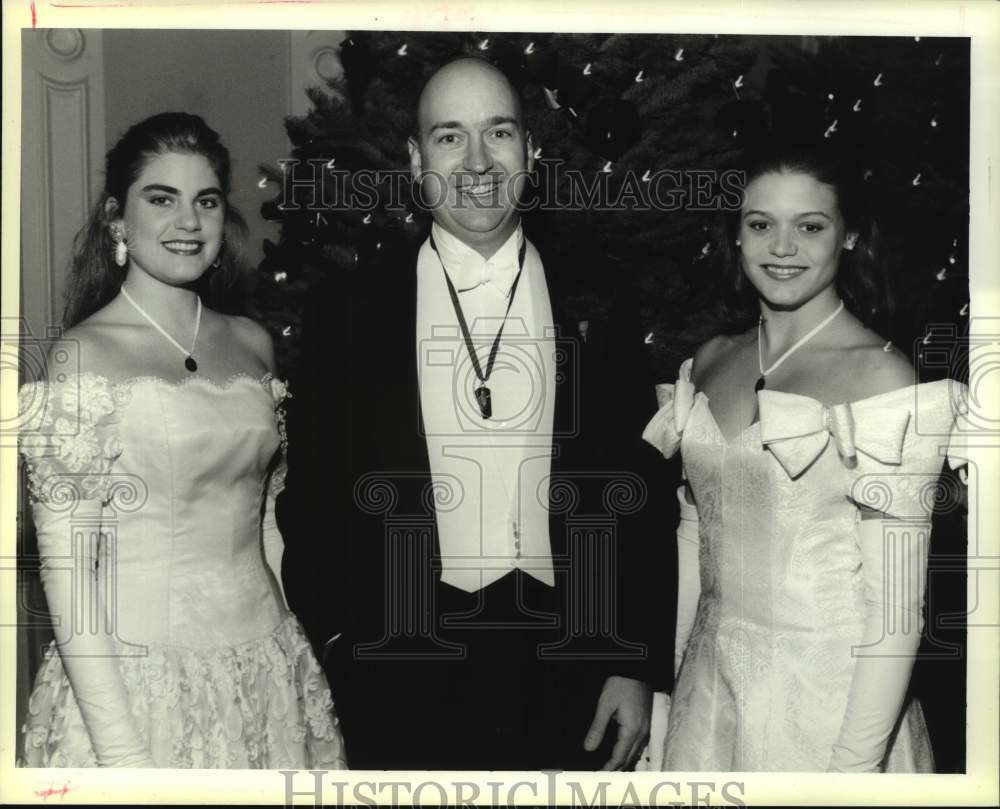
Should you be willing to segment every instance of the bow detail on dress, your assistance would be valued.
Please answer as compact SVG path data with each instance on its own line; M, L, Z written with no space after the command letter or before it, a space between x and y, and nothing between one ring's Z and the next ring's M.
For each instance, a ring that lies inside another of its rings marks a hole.
M764 389L758 395L762 444L769 449L792 479L798 477L822 454L832 436L842 460L848 462L860 452L883 464L897 465L901 462L904 439L911 415L908 408L868 405L863 402L838 404L828 407L814 399L800 395Z
M950 387L950 396L952 411L955 415L950 434L947 452L947 458L949 466L952 470L958 469L961 482L967 485L967 468L969 453L969 436L975 434L975 427L970 421L969 395L967 386L960 383L953 383Z
M667 458L672 457L679 448L682 435L694 403L696 389L690 379L692 360L688 359L681 365L677 384L656 384L657 401L660 408L645 428L642 436L645 441L658 449Z

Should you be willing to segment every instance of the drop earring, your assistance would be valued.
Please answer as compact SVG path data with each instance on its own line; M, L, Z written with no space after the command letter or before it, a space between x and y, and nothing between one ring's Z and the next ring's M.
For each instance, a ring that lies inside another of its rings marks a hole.
M114 259L117 266L122 267L126 266L128 250L122 225L116 223L111 226L111 234L115 244L114 249Z

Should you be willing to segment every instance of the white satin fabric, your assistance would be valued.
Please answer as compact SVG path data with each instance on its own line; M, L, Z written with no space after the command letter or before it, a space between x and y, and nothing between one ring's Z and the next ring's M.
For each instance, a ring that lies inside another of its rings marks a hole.
M935 501L936 485L965 386L950 380L918 385L829 409L807 397L764 390L758 396L761 420L727 440L713 418L707 397L692 388L689 359L676 386L659 386L663 405L647 427L643 437L668 456L682 450L685 473L697 504L700 544L697 571L681 570L679 575L700 575L700 593L695 618L670 704L662 765L665 770L708 771L823 771L830 767L845 722L857 658L853 650L866 636L865 558L860 545L860 505L924 527ZM918 702L910 701L890 722L891 730L874 766L885 771L924 772L934 768L927 730Z
M177 385L152 377L115 382L87 373L52 383L33 383L21 389L21 449L27 462L49 609L71 605L75 587L91 594L95 609L68 607L69 615L53 615L59 622L86 620L99 625L89 641L87 665L68 656L76 640L49 649L36 681L25 726L25 764L32 766L138 766L128 762L151 758L153 766L211 768L344 767L344 750L327 683L296 619L284 605L279 580L281 545L272 517L273 498L283 479L281 418L275 411L286 394L282 382L237 375L223 385L195 377ZM102 505L97 552L73 573L71 535L82 528L73 498ZM127 706L97 715L90 709L92 683L117 677L127 696ZM123 727L132 727L132 755L119 755ZM261 530L265 502L267 530ZM103 623L90 617L104 612Z

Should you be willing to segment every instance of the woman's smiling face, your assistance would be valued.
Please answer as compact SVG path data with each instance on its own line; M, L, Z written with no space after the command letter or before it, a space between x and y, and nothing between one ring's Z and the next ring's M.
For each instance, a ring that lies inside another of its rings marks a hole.
M150 158L136 180L128 189L122 221L127 242L130 268L140 270L162 282L172 285L189 284L200 278L216 259L222 244L225 212L225 203L219 180L206 157L195 154L168 152Z
M847 234L834 189L801 172L765 173L750 182L745 189L739 231L742 268L760 296L773 309L795 309L832 287L835 282L842 248L852 248L857 234Z

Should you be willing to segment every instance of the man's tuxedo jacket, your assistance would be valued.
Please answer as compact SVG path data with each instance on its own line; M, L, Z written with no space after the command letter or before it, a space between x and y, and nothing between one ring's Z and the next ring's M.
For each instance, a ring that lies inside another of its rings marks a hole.
M331 637L360 649L384 642L421 647L421 639L407 636L437 625L426 595L436 575L434 514L426 442L422 434L416 348L416 254L393 274L375 277L358 273L334 279L311 293L304 319L302 363L291 381L287 486L278 501L278 520L285 542L283 576L287 597L321 658ZM640 439L643 428L656 409L653 381L648 375L638 310L626 294L618 295L606 320L592 322L584 342L575 323L562 320L554 266L545 268L559 339L550 536L562 609L590 598L612 599L610 617L592 638L564 612L570 648L580 654L579 664L599 674L633 677L661 689L670 687L676 590L674 473L659 454ZM425 610L426 615L399 618L401 598L403 611ZM566 499L567 485L579 494Z

